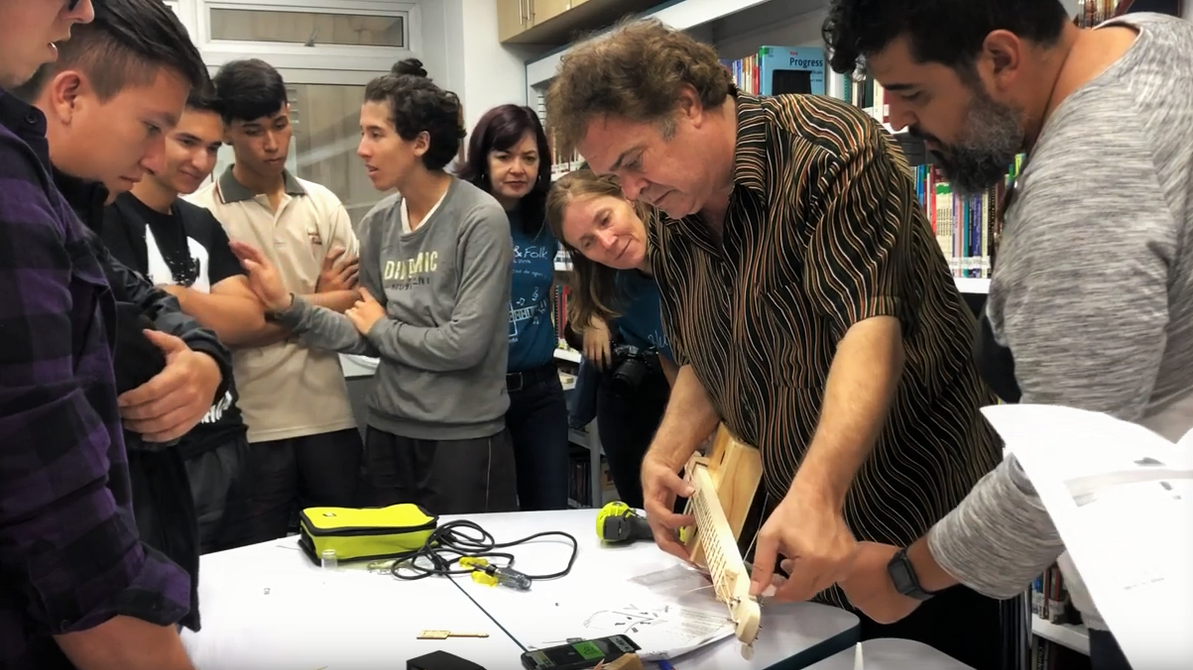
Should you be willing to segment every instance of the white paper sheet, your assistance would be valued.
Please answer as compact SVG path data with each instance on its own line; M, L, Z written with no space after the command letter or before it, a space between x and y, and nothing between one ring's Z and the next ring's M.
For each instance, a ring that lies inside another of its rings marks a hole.
M640 646L639 656L646 660L676 657L732 635L734 630L727 607L715 599L711 585L695 570L686 566L679 566L635 576L617 587L606 590L604 596L594 603L591 594L574 606L561 607L541 627L541 640L532 646L539 648L565 644L568 636L577 637L577 630L583 630L582 637L593 638L624 633Z
M1193 440L1187 434L1177 446L1141 426L1091 412L1055 406L1001 405L983 410L1037 490L1094 601L1133 668L1193 668Z

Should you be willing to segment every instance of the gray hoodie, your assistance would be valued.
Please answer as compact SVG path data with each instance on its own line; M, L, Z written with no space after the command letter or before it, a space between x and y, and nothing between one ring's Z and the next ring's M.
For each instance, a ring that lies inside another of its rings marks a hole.
M278 319L310 346L381 358L369 400L368 426L393 434L416 439L452 440L488 437L502 431L509 402L505 379L508 354L507 320L512 261L512 249L508 218L494 197L469 183L454 178L441 202L415 230L403 232L401 195L387 196L366 215L358 227L360 244L360 284L386 308L387 315L363 337L347 317L329 309L313 306L299 298Z

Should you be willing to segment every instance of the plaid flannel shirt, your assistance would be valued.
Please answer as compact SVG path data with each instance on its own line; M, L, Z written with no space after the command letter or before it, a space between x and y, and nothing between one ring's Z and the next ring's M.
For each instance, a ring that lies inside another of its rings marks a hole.
M132 511L127 463L113 377L111 340L114 323L114 301L102 269L84 235L82 227L52 183L44 115L0 89L0 670L52 670L72 667L53 640L52 635L89 629L119 614L165 626L180 621L190 608L190 578L181 568L140 543Z

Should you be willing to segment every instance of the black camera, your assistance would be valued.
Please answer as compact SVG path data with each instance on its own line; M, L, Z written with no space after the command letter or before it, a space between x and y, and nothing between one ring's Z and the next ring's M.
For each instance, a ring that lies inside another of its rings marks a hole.
M610 380L611 390L618 395L629 396L636 392L644 380L652 374L662 371L657 352L654 348L645 349L627 344L618 344L612 350L612 362L610 366L612 372Z

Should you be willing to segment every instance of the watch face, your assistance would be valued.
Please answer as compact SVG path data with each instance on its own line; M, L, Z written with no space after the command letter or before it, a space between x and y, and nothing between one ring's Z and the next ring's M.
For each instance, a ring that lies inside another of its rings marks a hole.
M920 600L925 600L932 597L920 587L905 550L897 552L888 565L888 572L896 589L900 594Z
M897 590L906 596L908 590L912 587L912 580L909 573L905 555L898 555L890 563L888 571Z

